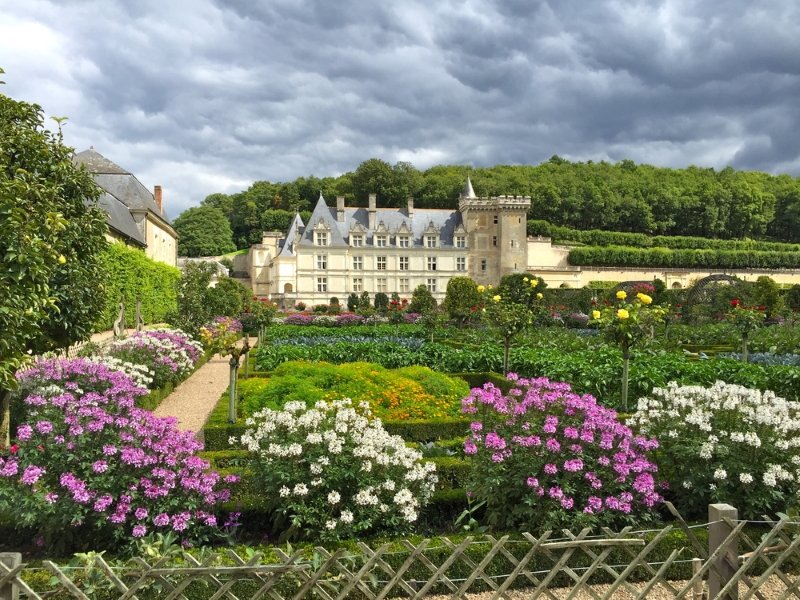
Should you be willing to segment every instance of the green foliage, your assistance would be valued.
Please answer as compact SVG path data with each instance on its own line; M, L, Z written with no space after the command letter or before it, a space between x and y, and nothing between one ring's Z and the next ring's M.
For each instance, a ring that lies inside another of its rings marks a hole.
M178 269L149 258L140 250L128 247L120 243L112 243L107 246L101 256L101 264L104 275L102 280L106 293L106 301L95 321L95 330L104 331L111 329L118 313L118 305L121 299L125 302L126 316L126 326L131 327L135 326L135 308L137 298L141 300L142 317L147 324L164 322L177 308L176 286L181 277Z
M104 230L104 217L94 205L100 193L89 174L71 163L72 149L63 145L60 131L55 134L45 129L40 106L16 101L0 93L0 228L3 232L0 242L0 289L4 290L0 306L0 391L15 387L14 373L22 364L26 350L63 344L88 336L102 297L102 291L93 299L96 289L89 289L98 271L97 255ZM74 317L65 313L71 309L76 309ZM85 264L69 264L84 260ZM59 301L65 312L60 313Z
M174 227L179 236L178 243L178 255L183 256L193 257L208 256L217 256L236 250L232 237L232 233L229 221L221 210L212 206L191 207L174 220Z
M237 317L243 312L251 309L252 293L247 288L231 277L220 277L215 287L210 287L212 278L216 272L215 264L208 262L187 262L177 285L177 311L169 316L168 322L197 337L201 326L218 316Z
M421 284L415 288L412 294L412 298L407 309L409 313L413 313L426 314L436 309L437 305L436 301L426 285Z
M446 296L442 307L448 313L449 317L459 323L463 324L469 321L478 319L480 314L480 306L482 299L475 281L468 277L453 277L448 282Z
M379 365L367 363L350 363L337 365L321 362L288 362L279 366L268 379L253 379L242 381L239 390L242 414L248 416L265 407L277 410L290 401L299 401L311 404L318 400L332 400L345 397L350 398L357 404L363 401L368 402L374 414L383 420L425 419L430 418L457 417L460 412L460 400L468 393L468 387L462 379L454 379L421 366L410 366L394 370L389 370Z
M791 310L796 311L800 311L800 284L795 284L790 288L786 294L785 300L786 304Z
M593 266L663 267L717 269L745 269L750 268L773 269L800 269L800 252L790 252L747 250L726 250L706 249L702 250L657 248L640 248L624 246L590 247L575 247L569 252L568 259L570 265Z
M759 276L756 281L754 288L755 303L759 306L763 306L768 318L777 313L783 306L783 301L778 284L771 278L767 276Z
M382 292L376 292L374 300L374 305L376 312L381 315L385 315L387 311L389 303L389 299L386 293Z
M360 304L359 296L354 292L349 294L347 301L348 312L356 312Z
M249 310L251 306L252 296L251 290L235 279L225 276L221 276L214 287L207 289L206 294L209 313L214 316L226 316L235 317L244 312Z

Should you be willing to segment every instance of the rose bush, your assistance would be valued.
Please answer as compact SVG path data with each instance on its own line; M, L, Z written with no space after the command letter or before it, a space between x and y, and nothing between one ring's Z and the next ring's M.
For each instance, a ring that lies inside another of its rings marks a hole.
M148 393L122 372L86 359L45 360L17 377L29 394L23 401L26 406L26 421L17 427L15 444L10 453L0 457L0 501L15 508L16 526L37 528L47 541L75 539L78 544L96 549L129 542L151 532L173 530L186 539L201 539L217 528L215 512L218 503L228 499L229 491L218 474L208 471L209 464L195 455L202 447L192 433L178 431L175 419L156 418L149 412L135 407L135 398ZM229 477L226 482L233 483L237 478Z
M505 528L522 527L540 529L629 522L640 523L653 515L652 511L662 500L656 479L657 468L647 455L659 446L655 439L637 436L617 419L615 411L600 406L592 396L575 394L568 384L541 379L523 379L512 373L507 376L513 386L506 395L491 383L473 390L463 401L463 413L476 417L464 445L464 452L474 460L470 489L477 500L486 502L486 516L490 524Z
M797 490L800 479L800 403L788 401L769 391L761 391L717 381L712 387L668 385L664 388L655 388L650 396L639 400L637 412L630 418L629 424L643 434L657 436L662 443L656 455L670 484L670 495L687 517L701 517L706 514L708 503L727 502L737 507L744 518L759 518L762 514L785 510L797 501Z
M354 407L350 399L319 401L309 408L302 402L289 402L279 411L264 409L245 421L250 428L241 436L241 442L252 454L252 466L259 493L269 500L276 517L276 528L291 527L295 533L323 540L335 540L365 533L407 531L418 518L419 509L427 503L437 481L434 464L423 462L420 452L407 448L402 438L388 434L379 419L373 417L366 402Z

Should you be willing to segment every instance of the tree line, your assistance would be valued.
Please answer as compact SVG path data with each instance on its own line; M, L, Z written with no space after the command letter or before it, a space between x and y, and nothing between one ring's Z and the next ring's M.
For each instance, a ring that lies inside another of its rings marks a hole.
M218 208L229 222L235 247L244 248L260 241L262 230L286 230L296 210L307 216L321 192L332 206L337 196L345 196L347 206L366 206L369 193L377 193L380 207L403 207L408 197L413 197L417 208L455 208L468 175L478 196L531 195L532 203L528 218L581 230L593 229L667 236L697 236L722 239L768 239L791 242L800 241L800 179L790 176L735 170L729 167L721 170L692 166L682 169L662 168L626 160L618 162L573 162L555 156L538 166L504 165L482 168L440 164L422 172L406 161L392 165L375 157L364 161L355 170L336 177L301 177L291 182L256 181L248 189L232 194L213 193L202 201L202 206Z

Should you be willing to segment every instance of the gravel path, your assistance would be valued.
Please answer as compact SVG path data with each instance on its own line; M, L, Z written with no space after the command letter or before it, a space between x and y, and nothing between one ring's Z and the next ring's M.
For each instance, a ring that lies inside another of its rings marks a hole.
M164 417L171 416L177 417L179 429L197 432L201 430L220 397L228 387L230 370L228 357L223 357L216 355L184 381L153 411L156 416Z

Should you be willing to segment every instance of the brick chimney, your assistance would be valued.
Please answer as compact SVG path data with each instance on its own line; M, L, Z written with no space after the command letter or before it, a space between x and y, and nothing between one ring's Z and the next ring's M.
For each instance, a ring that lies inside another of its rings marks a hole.
M345 222L345 196L337 196L337 222Z
M413 219L414 215L414 200L412 197L408 197L407 202L407 215L409 219Z
M369 194L368 215L368 230L374 230L376 226L376 194L372 193Z
M162 187L159 185L154 185L154 199L157 207L160 213L163 214L162 195Z

